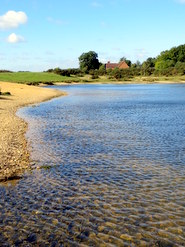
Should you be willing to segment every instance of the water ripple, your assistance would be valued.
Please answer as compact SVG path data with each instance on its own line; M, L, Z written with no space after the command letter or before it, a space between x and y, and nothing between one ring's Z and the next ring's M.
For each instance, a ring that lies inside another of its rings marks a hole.
M184 140L185 126L185 87L171 85L98 86L85 86L65 87L71 95L67 97L43 103L37 107L23 109L20 114L30 123L27 135L30 145L35 170L28 174L14 186L9 184L0 188L0 246L185 246L185 204L184 199L185 185L185 144Z

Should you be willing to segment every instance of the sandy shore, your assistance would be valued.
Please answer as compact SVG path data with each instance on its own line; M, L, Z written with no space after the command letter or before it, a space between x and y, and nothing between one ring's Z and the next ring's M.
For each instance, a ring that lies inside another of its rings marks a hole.
M21 119L16 116L17 109L23 106L48 100L54 97L65 95L65 93L56 90L20 84L17 84L5 82L0 82L1 92L5 92L9 91L11 94L11 96L0 96L0 181L3 181L12 178L21 176L24 170L29 167L29 154L27 148L27 143L25 137L25 132L27 128L27 124Z

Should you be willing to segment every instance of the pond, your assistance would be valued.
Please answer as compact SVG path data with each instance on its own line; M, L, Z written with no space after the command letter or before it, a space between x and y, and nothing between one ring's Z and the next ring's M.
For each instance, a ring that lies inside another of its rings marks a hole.
M32 173L26 173L24 177L14 185L0 186L0 246L132 246L185 246L185 118L185 85L177 84L127 85L93 85L52 86L57 89L68 92L68 96L59 98L33 106L20 109L18 115L25 119L30 125L26 135L30 148L33 169Z

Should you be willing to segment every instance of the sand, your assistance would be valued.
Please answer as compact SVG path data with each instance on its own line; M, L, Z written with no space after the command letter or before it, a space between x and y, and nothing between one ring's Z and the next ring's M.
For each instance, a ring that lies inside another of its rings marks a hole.
M29 153L27 147L27 142L25 137L25 133L27 129L27 123L18 117L16 114L17 109L23 106L41 102L52 98L61 96L66 94L63 92L51 89L21 84L10 83L6 82L0 82L0 86L1 92L10 92L11 96L0 96L0 181L5 181L8 179L12 179L16 178L21 177L23 173L26 169L30 167L29 157Z

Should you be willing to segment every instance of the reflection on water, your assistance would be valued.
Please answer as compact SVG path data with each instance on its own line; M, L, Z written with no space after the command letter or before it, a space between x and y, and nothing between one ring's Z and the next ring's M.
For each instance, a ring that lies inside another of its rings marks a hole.
M68 92L69 96L43 103L35 107L30 107L20 110L19 114L29 122L29 130L27 134L32 154L31 158L36 168L31 174L27 174L16 185L0 186L0 246L7 246L165 246L185 246L185 203L184 199L185 181L185 85L105 85L77 85L79 86L57 87Z

